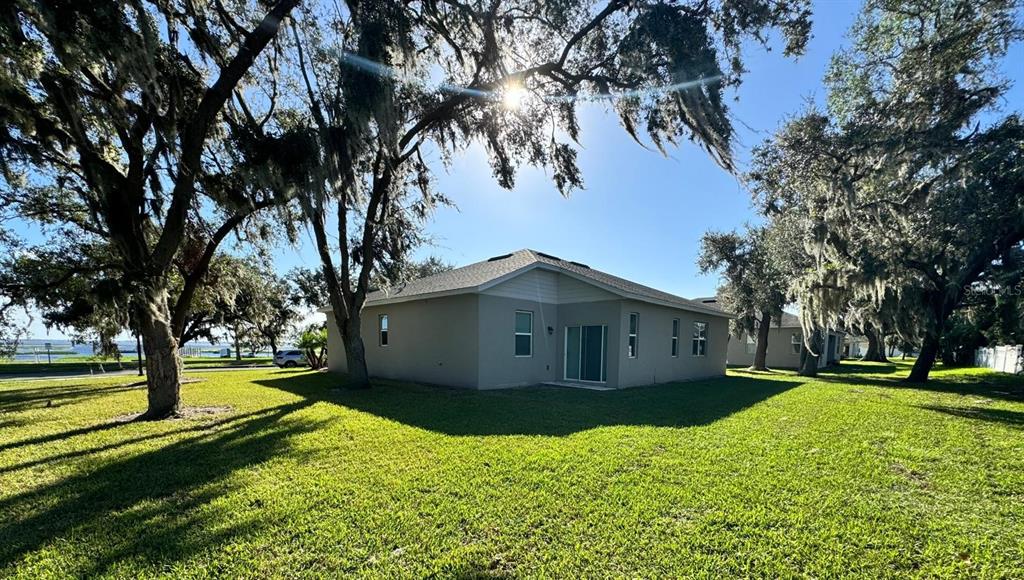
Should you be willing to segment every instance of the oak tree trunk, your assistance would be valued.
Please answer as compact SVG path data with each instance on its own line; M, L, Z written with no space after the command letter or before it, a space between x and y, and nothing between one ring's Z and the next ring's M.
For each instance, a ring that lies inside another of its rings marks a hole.
M355 389L364 389L370 387L369 378L365 355L365 346L361 336L361 323L360 316L357 312L350 315L341 328L342 335L345 352L349 382L347 387Z
M822 343L820 331L815 330L811 337L811 347L815 353L810 351L807 346L804 346L801 353L800 367L797 375L809 377L816 377L818 370L818 362L822 352L821 343Z
M884 350L884 341L881 332L876 328L871 325L867 325L863 331L868 341L868 347L867 351L861 360L871 362L888 362Z
M771 316L769 311L762 312L761 320L757 334L754 360L751 369L763 371L767 370L766 361L766 355L770 330Z
M160 419L175 415L179 409L182 365L177 342L172 330L167 290L162 287L146 288L139 296L140 304L137 308L138 323L145 355L148 407L141 418L149 420Z
M924 338L921 349L918 356L906 381L913 383L923 383L927 382L930 371L934 364L939 350L939 340L937 336L930 334Z

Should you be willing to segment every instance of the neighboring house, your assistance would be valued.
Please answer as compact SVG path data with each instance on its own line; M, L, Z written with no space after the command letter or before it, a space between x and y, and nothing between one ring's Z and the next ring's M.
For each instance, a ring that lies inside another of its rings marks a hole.
M844 348L843 355L846 358L861 358L867 353L868 347L868 341L866 337L862 336L847 335L846 339L843 341L846 343Z
M773 321L769 332L768 345L766 355L766 365L770 368L799 368L803 341L803 335L798 316L784 311L779 322ZM733 337L728 346L728 364L748 366L753 363L756 346L756 336L745 335L737 339ZM819 358L819 369L839 362L841 357L842 333L829 330L824 346L824 351Z
M398 288L371 293L362 312L362 334L366 347L367 366L371 376L469 388L489 389L553 382L565 382L618 388L725 375L729 314L721 310L616 277L580 264L531 250L522 250L414 281ZM339 372L347 371L340 331L328 315L329 370Z

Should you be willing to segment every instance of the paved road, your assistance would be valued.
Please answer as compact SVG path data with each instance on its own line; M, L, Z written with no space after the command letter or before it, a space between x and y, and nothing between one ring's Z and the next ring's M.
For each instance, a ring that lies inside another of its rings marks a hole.
M126 369L101 373L77 372L43 374L35 373L0 375L0 382L4 381L51 380L61 380L74 379L86 377L138 376L138 369ZM272 364L257 365L240 367L187 368L183 369L187 373L194 373L238 371L275 368Z

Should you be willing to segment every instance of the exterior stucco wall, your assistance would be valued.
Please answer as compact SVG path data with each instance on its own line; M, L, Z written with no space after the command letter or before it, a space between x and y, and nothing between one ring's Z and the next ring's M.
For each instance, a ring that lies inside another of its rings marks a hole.
M478 333L479 337L479 388L485 389L537 384L555 379L557 363L560 351L555 334L548 334L547 328L558 329L558 308L555 304L515 298L486 295L479 295ZM533 344L532 355L528 357L515 357L515 311L528 311L533 313Z
M790 369L795 369L799 367L800 359L800 353L794 353L791 344L793 334L801 335L801 328L786 328L772 327L769 332L768 345L766 355L766 364L769 368ZM754 353L746 353L746 336L740 338L732 337L728 350L728 364L748 366L753 363ZM830 352L824 353L819 359L819 368L825 367L839 359L834 347ZM841 335L834 333L829 333L826 338L825 346L828 342L828 337L833 337L833 346L842 344Z
M530 385L564 378L566 326L607 325L607 387L619 388L724 375L729 319L634 301L618 299L556 304L539 299L481 294L468 294L366 307L362 314L362 334L366 346L368 370L373 377L482 389ZM518 309L533 312L534 328L532 357L515 357L515 313ZM344 350L339 332L328 313L328 363L332 372L346 372ZM629 360L626 350L629 312L640 313L639 357ZM690 354L694 321L708 322L707 355L698 358ZM378 315L389 316L389 346L378 345ZM671 357L671 327L674 317L680 320L679 357Z
M371 376L392 379L460 387L476 388L478 384L478 339L479 325L478 296L470 294L368 307L362 311L361 330L366 349L367 368ZM344 350L339 331L328 314L328 337L329 371L346 372ZM378 316L387 313L389 325L389 345L381 346L378 339Z
M553 380L563 380L565 376L565 345L566 327L589 325L604 325L608 326L607 335L606 354L607 358L606 385L610 387L618 387L619 361L615 354L620 350L622 328L620 324L621 300L613 300L585 302L569 304L559 304L558 309L558 324L556 328L556 347L558 355Z
M620 303L618 342L618 349L614 358L619 364L617 387L628 387L725 375L726 353L728 338L728 319L724 317L702 314L635 301L625 300ZM697 322L708 322L706 356L692 356L692 344L693 324ZM637 358L629 358L627 331L631 312L639 313ZM680 320L679 353L677 357L671 357L671 341L672 321L675 317Z

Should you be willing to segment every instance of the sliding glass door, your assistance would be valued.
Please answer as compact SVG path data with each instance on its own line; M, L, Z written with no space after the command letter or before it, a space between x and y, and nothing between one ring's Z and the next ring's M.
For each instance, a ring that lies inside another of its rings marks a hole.
M595 382L606 382L607 369L607 327L602 325L566 326L565 339L565 379Z

